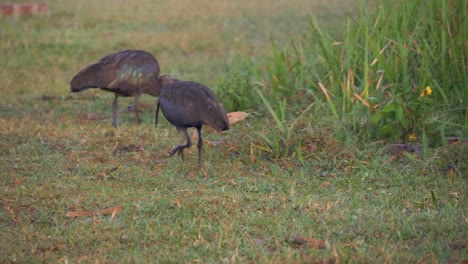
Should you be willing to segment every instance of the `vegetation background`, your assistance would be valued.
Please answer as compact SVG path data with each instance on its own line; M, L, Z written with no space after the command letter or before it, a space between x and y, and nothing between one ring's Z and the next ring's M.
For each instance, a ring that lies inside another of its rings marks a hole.
M457 263L467 260L468 228L466 193L468 170L466 163L468 115L467 105L468 9L466 1L306 1L302 0L214 1L200 0L196 1L46 0L50 11L46 16L0 17L0 183L0 263L69 262L173 262L338 263L342 262L403 263ZM153 124L156 98L142 96L143 124L137 125L132 112L122 106L133 101L121 100L119 127L115 130L110 124L112 94L96 90L70 95L68 81L83 67L112 52L129 48L147 50L156 56L161 66L161 73L206 84L214 90L226 110L249 112L248 118L236 124L226 133L219 134L205 128L205 170L198 170L196 148L187 151L185 163L177 158L165 159L165 154L184 138L164 119L156 129Z

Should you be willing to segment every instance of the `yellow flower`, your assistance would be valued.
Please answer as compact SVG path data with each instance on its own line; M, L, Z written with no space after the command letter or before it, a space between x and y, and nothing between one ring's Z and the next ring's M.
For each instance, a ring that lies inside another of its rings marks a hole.
M432 90L428 85L422 92L420 95L420 97L429 96L432 94Z
M408 138L409 141L416 141L418 138L419 137L415 134L413 133L409 135Z

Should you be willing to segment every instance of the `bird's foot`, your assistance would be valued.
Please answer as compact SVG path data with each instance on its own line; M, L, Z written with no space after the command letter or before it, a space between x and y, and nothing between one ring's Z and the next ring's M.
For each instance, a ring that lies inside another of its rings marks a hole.
M168 158L172 156L177 153L180 157L181 155L181 159L184 160L183 150L188 147L185 145L180 145L176 147L165 157Z

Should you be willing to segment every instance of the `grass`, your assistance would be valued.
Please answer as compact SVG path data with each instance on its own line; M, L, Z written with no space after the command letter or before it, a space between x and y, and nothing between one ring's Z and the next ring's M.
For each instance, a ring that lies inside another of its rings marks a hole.
M184 1L157 4L143 0L125 4L114 1L49 1L50 15L17 19L1 18L0 47L3 57L0 61L1 90L0 109L0 263L69 262L148 263L152 262L329 263L353 262L422 263L461 262L467 259L466 179L466 143L424 147L429 152L424 160L413 154L390 156L380 141L371 141L360 127L368 124L366 111L337 96L340 81L321 79L323 87L316 87L318 80L304 77L307 70L299 67L305 59L310 66L321 61L326 52L307 48L310 12L317 18L323 32L337 38L346 32L345 17L358 6L347 6L347 1L329 1L326 5L312 1L242 1L238 2ZM70 95L67 81L82 67L113 51L125 48L141 48L156 54L164 73L205 83L219 94L234 93L232 86L244 92L250 87L259 105L242 98L230 103L229 97L221 96L230 108L251 103L251 116L220 135L204 128L206 171L198 170L196 147L187 151L185 163L176 157L165 159L164 155L184 138L164 120L154 129L155 98L142 97L143 123L137 126L134 115L123 107L132 99L120 101L120 123L117 129L111 127L111 95L98 90ZM347 121L341 109L352 108L353 122ZM101 212L91 216L69 217L70 213L84 213ZM329 91L330 99L320 100Z

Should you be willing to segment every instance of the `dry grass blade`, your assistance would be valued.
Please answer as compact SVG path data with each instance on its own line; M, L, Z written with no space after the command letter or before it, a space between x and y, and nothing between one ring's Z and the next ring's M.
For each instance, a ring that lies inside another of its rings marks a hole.
M379 52L379 55L382 55L385 51L392 43L391 42L387 43ZM375 65L378 61L378 58L376 58L372 61L371 66Z
M325 96L327 100L328 101L332 100L331 99L327 90L324 86L320 80L318 83L318 84L320 88Z
M354 97L355 97L360 101L373 112L375 110L374 107L373 107L365 100L358 94L356 93L354 93Z

